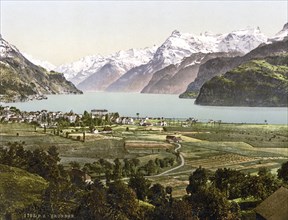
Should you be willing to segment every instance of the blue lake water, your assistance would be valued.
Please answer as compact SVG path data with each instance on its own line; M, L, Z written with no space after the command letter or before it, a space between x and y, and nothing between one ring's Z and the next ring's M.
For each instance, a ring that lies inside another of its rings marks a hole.
M36 100L20 103L9 103L4 105L14 106L23 111L33 111L45 109L51 111L59 111L68 112L71 110L76 113L82 113L86 110L89 111L93 109L106 109L110 112L117 112L122 116L135 116L138 112L143 117L148 116L148 117L183 118L187 118L192 117L196 118L200 121L208 121L209 119L218 120L222 120L223 122L246 123L264 123L265 119L270 124L288 124L288 107L226 107L204 106L194 105L194 99L179 99L177 95L142 94L136 93L118 93L92 92L81 95L49 95L47 100Z

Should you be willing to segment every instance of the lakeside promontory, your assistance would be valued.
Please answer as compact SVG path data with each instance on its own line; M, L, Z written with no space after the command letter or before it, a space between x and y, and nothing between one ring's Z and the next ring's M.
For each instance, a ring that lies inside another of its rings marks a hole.
M287 106L288 102L287 100L288 88L288 54L286 53L266 57L262 59L255 59L241 65L229 71L223 75L214 77L203 85L195 102L197 104L204 105L227 106L250 106L283 107Z

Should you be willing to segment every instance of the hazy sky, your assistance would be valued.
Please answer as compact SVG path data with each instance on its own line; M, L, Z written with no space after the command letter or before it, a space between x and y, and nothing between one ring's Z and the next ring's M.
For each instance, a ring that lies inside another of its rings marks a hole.
M148 47L161 44L176 29L182 32L198 34L202 32L209 31L216 33L225 33L233 30L242 29L248 26L255 27L259 26L262 32L268 36L272 36L282 29L283 25L287 22L287 0L279 1L165 1L59 1L26 1L1 0L1 31L2 37L22 51L27 53L38 59L45 60L58 65L76 60L87 55L98 54L106 55L120 50Z

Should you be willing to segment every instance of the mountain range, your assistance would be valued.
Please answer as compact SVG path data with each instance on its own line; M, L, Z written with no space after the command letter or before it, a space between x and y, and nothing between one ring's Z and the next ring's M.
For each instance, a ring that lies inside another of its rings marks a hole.
M140 49L142 59L135 59L135 55L131 53L125 56L129 51L119 51L124 56L115 56L115 54L104 57L97 55L83 58L80 60L72 63L59 66L56 70L61 72L79 88L85 91L135 92L152 93L162 93L179 94L185 91L188 85L193 81L197 74L199 65L200 66L211 58L214 58L219 56L228 57L240 56L245 54L263 43L267 42L268 38L262 34L259 28L248 28L244 30L240 30L225 34L212 34L207 32L203 34L197 35L175 31L158 47ZM119 63L123 64L130 63L124 66L127 68L119 68ZM203 59L200 64L199 59Z
M0 34L0 65L1 73L0 96L0 102L7 102L24 101L38 97L43 97L48 94L78 94L83 93L75 87L71 82L67 81L62 73L58 73L54 71L48 71L42 67L34 64L24 57L20 51L14 46L10 44L2 38Z
M148 47L143 49L132 49L124 51L119 51L110 55L106 56L97 55L87 56L75 62L61 65L55 68L53 65L36 59L27 54L19 56L23 67L23 62L33 69L38 68L51 78L53 74L58 72L63 73L62 77L74 83L78 89L85 91L131 92L170 94L181 94L180 98L196 98L203 84L216 76L221 75L252 59L261 57L263 58L273 50L277 50L277 45L265 50L265 45L275 45L279 42L282 42L288 34L288 24L285 24L282 30L273 37L269 38L262 34L259 28L250 28L234 31L224 34L213 34L208 32L198 35L186 33L182 33L176 30L159 46ZM1 60L6 53L4 47L1 46ZM2 68L7 67L7 61L8 57L6 57L5 65L1 62ZM11 50L19 52L14 46L10 45ZM51 71L47 71L39 66L42 66ZM280 46L279 50L286 49ZM5 41L2 38L1 44Z

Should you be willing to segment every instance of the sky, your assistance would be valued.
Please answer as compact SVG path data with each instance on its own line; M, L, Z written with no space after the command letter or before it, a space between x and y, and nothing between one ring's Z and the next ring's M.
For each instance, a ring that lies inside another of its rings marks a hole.
M250 1L246 0L238 1L204 1L166 1L162 0L142 1L99 1L94 0L86 1L41 0L37 1L14 0L1 0L1 31L2 37L21 51L31 55L35 58L47 61L53 64L58 65L75 61L85 56L99 54L104 56L118 51L133 48L139 48L150 47L154 45L161 45L170 34L175 30L185 33L201 34L207 31L215 33L226 33L248 27L259 27L266 36L272 36L281 30L288 19L287 9L288 5L287 0L277 1Z

